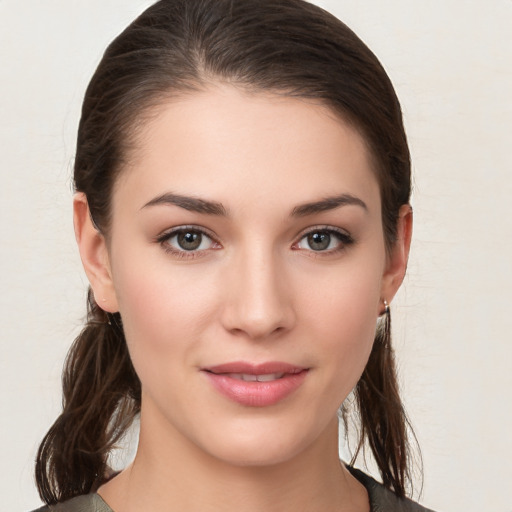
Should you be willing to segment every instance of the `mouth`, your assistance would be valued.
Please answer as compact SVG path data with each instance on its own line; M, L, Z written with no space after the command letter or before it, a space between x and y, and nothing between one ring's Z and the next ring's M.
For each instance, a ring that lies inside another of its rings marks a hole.
M213 386L215 390L228 399L242 405L252 407L263 407L273 405L283 400L300 388L310 369L280 362L270 362L256 365L244 362L233 362L215 366L200 368Z

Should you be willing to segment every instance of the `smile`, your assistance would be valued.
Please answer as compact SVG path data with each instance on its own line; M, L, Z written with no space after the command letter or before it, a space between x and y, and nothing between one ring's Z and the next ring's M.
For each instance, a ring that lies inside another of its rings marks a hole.
M242 405L250 407L263 407L276 404L295 392L303 383L310 369L279 362L272 362L256 365L243 362L234 362L201 369L215 390L228 399Z

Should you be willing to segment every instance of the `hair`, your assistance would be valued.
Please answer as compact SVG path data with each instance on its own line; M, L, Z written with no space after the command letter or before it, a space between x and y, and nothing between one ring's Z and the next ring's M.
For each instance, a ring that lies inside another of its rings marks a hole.
M400 207L410 201L410 159L400 105L388 76L374 54L346 25L321 8L300 0L160 0L144 12L109 45L86 90L78 132L74 177L75 189L86 194L92 219L98 230L107 238L110 227L112 191L118 175L129 158L138 130L152 110L164 101L184 93L207 88L209 83L224 82L256 92L263 91L319 101L357 129L368 146L381 194L383 231L387 250L394 245ZM107 314L97 305L90 290L86 325L70 349L63 373L63 410L41 443L36 459L36 479L40 495L48 505L90 492L93 484L104 481L108 468L108 455L140 411L141 386L130 359L119 314ZM367 365L354 393L359 414L360 428L359 448L367 442L377 462L384 484L399 496L404 496L410 480L410 451L408 443L408 421L399 395L393 353L386 329L379 330Z

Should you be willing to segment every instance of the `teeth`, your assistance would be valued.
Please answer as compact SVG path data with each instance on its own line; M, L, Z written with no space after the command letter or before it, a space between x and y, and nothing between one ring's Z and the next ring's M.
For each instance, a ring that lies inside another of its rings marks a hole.
M257 375L257 381L262 382L266 382L276 380L282 378L284 375L284 373L274 373L276 374L271 374Z
M283 377L285 373L277 373L256 375L252 374L231 373L227 375L231 378L251 382L267 382L279 379Z

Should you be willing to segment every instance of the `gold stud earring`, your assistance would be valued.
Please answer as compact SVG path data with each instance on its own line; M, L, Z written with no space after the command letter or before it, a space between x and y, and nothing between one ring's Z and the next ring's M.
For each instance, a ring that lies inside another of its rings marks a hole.
M388 302L384 298L383 302L384 308L380 313L379 316L383 316L384 315L389 316L390 311L390 307Z

